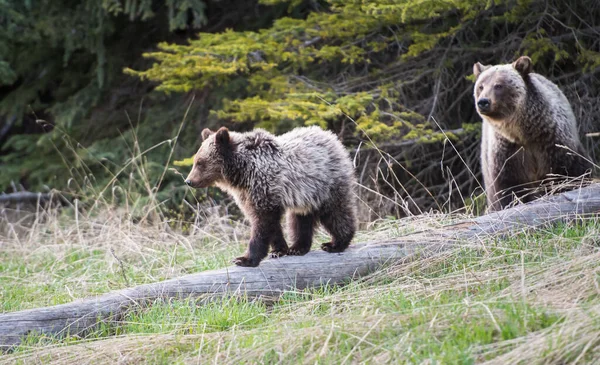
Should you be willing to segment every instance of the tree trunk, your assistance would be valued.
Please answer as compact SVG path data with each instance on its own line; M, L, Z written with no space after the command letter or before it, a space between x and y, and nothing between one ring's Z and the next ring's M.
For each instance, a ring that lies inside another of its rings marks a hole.
M157 283L142 285L56 306L0 314L0 348L7 349L20 343L21 338L33 331L49 335L82 334L96 325L98 321L110 319L117 320L128 309L145 305L159 298L182 298L229 294L265 298L277 297L287 290L299 290L327 285L341 284L351 279L365 275L387 264L397 264L410 259L416 252L421 257L428 257L452 247L456 243L478 240L491 236L540 226L558 221L569 221L586 214L600 212L600 183L512 208L436 229L417 232L395 239L381 242L354 244L343 253L333 254L320 251L313 251L302 257L291 256L264 260L257 269L233 266L222 269L196 273Z

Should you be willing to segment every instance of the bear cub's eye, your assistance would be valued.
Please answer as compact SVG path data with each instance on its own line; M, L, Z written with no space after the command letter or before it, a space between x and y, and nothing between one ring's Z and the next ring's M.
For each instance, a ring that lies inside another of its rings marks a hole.
M500 84L495 84L494 87L495 90L503 89L501 88L504 87Z
M483 90L484 86L482 85L480 85L479 88L479 90Z

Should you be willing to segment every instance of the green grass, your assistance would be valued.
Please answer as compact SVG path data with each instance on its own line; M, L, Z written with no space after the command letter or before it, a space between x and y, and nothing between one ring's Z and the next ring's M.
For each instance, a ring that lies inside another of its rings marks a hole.
M0 356L0 362L15 363L156 363L160 364L209 363L332 363L425 363L436 364L513 363L547 363L594 362L600 360L600 282L599 222L595 218L516 234L507 237L463 243L438 255L388 267L368 277L344 286L285 293L275 304L228 297L206 302L190 300L157 301L147 308L134 308L118 322L102 324L85 338L72 337L55 339L33 334L11 354ZM97 237L91 221L77 230L71 225L49 229L29 240L7 239L9 249L0 253L0 305L4 312L67 302L80 297L228 265L231 258L244 250L248 227L211 226L194 235L182 235L158 228L132 226L116 235L118 224L104 221L104 236ZM357 241L383 239L437 225L435 219L401 221L383 220L358 235ZM321 233L316 240L326 239Z
M37 232L26 241L19 238L6 237L5 246L0 253L0 312L13 311L70 302L74 299L102 293L135 285L154 282L181 275L228 266L232 258L244 252L245 244L234 238L222 244L208 238L208 234L192 237L165 233L151 227L134 227L133 231L123 232L108 222L100 232L91 228L96 222L82 223L78 235L71 225L49 231ZM239 232L239 239L246 239L244 232Z
M165 259L139 260L114 257L109 249L96 249L88 252L85 248L70 248L60 253L43 250L24 256L16 256L7 252L0 253L0 272L5 273L0 276L0 311L11 311L70 302L75 298L97 294L134 285L153 282L171 277L170 272L177 272L181 275L228 266L230 259L229 254L222 252L209 253L199 249L194 252L187 252L182 246L168 249L158 249L152 254L161 255ZM235 255L243 252L243 247L231 247Z
M197 333L201 328L201 332L211 332L224 331L236 326L242 328L253 328L263 323L266 317L266 307L259 302L250 303L231 298L216 302L212 302L199 305L195 302L190 300L171 301L167 303L159 302L144 311L130 313L123 319L123 325L118 328L121 333L163 333L167 332L185 334Z

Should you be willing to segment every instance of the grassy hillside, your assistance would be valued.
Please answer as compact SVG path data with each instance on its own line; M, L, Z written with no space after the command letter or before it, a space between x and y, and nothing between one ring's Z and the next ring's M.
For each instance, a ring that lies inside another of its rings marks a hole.
M13 353L0 356L0 363L54 363L67 364L100 363L383 363L540 363L591 362L599 360L600 303L598 282L600 225L595 217L578 222L531 232L519 232L507 238L465 242L440 255L392 267L344 287L288 293L272 304L223 297L208 305L187 301L156 302L151 308L132 310L121 322L104 324L85 338L69 337L59 340L32 335ZM0 261L0 305L3 312L69 302L74 299L193 272L227 266L230 260L244 250L248 237L248 226L230 220L222 207L202 208L197 222L132 223L127 210L100 206L94 212L81 209L77 215L40 211L26 215L3 209ZM457 217L427 215L399 220L379 220L359 233L355 242L388 238L449 222ZM323 242L326 238L321 232L316 239Z

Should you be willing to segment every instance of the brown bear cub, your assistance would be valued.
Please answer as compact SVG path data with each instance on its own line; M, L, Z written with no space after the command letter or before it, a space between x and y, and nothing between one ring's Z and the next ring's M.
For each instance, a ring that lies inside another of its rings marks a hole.
M541 75L532 72L532 60L524 55L511 64L491 65L474 64L473 71L476 81L474 89L475 102L477 111L483 120L481 150L481 159L485 189L489 211L501 210L511 204L515 198L526 203L540 196L540 191L533 194L527 191L541 187L544 181L552 178L560 180L585 174L591 165L586 159L586 154L578 136L576 119L568 101L565 96L556 85Z
M321 223L333 239L321 246L326 252L342 252L348 247L356 229L356 206L353 192L356 181L353 166L348 153L335 135L318 127L297 128L278 137L260 129L245 133L230 132L222 126L216 133L206 128L202 132L203 142L194 159L194 165L186 180L187 184L195 188L204 188L213 184L232 195L238 205L250 221L252 228L250 243L246 254L233 260L236 265L256 267L267 254L270 245L273 258L285 255L303 255L310 251L315 223ZM292 245L289 249L282 231L281 217L286 211Z

